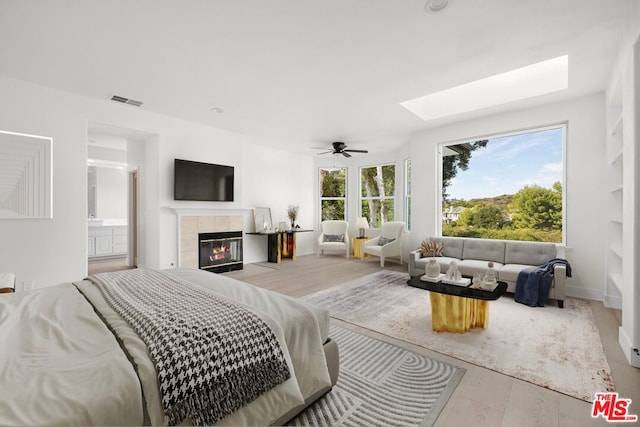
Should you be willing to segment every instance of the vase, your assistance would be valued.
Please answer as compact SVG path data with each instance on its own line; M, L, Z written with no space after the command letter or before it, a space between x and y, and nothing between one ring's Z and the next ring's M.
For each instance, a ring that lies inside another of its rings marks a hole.
M428 264L426 269L427 277L438 277L440 273L440 267L437 263L435 258L431 258Z

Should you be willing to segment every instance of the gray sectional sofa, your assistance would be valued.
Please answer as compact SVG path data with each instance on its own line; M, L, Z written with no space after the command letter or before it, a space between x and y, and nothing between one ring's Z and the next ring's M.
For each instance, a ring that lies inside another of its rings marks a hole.
M521 270L529 267L542 265L551 260L558 257L555 243L513 241L450 237L432 237L427 240L443 243L442 257L435 257L443 274L448 269L451 261L456 261L462 276L472 277L476 273L482 273L486 271L488 262L492 260L499 281L504 281L508 284L507 292L514 293L518 276ZM562 265L554 265L554 279L548 297L556 300L559 307L563 307L564 299L566 295L566 267ZM409 272L411 276L422 275L430 257L424 255L418 250L411 252L409 259Z

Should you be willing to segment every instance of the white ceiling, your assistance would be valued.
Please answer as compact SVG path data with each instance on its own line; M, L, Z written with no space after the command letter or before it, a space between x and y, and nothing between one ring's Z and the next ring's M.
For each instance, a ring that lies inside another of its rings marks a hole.
M449 7L439 14L424 13L424 0L192 0L188 1L0 0L0 74L106 100L115 94L145 102L142 109L202 123L248 135L264 143L304 153L316 153L310 148L338 140L345 141L351 148L382 152L406 142L411 132L493 112L579 96L604 90L635 0L451 0ZM569 55L569 90L503 106L426 122L404 109L400 102L565 54ZM224 113L213 113L212 107L224 108Z

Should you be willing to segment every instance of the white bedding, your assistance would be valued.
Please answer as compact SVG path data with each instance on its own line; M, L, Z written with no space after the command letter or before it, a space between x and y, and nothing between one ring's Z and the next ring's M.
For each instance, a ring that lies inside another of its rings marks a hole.
M144 405L153 426L164 424L155 371L144 344L127 324L106 302L97 288L87 280L76 284L116 332L135 362L140 380L113 336L93 312L92 308L73 285L65 284L27 294L15 294L7 300L0 298L0 390L0 425L32 424L107 424L111 425L142 424ZM292 374L291 378L221 421L219 425L265 425L277 420L292 409L303 404L305 399L321 390L329 390L331 384L322 343L326 340L329 321L326 311L305 305L294 299L267 291L230 278L198 270L176 269L164 271L251 308L272 328L281 344ZM55 363L43 363L35 373L28 355L43 346L55 353L63 352L65 370L58 370ZM140 382L144 393L146 405L141 404ZM5 355L5 345L16 347ZM33 314L25 324L25 312ZM26 375L34 381L22 381ZM15 389L16 396L5 385ZM6 412L5 407L15 407ZM57 348L60 343L64 351ZM104 405L103 401L114 403Z
M0 298L0 425L108 425L143 424L142 401L139 382L132 366L120 348L113 335L95 314L93 309L72 284L62 284L29 293L3 294Z

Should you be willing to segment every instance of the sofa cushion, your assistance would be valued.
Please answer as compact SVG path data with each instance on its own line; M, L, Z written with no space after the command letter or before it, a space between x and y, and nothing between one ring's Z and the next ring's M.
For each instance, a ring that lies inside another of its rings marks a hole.
M344 234L323 234L323 242L344 242Z
M556 247L555 243L534 242L506 241L505 264L541 265L556 257Z
M470 238L466 238L464 242L462 258L464 260L468 259L472 260L493 261L501 264L505 264L505 242L503 241L484 239Z
M516 283L519 273L523 270L527 268L531 268L535 266L525 264L505 264L502 268L496 269L498 277L498 280L507 282Z
M448 257L458 259L462 259L463 247L464 239L456 237L432 237L428 240L441 243L443 247L442 254L444 257Z
M484 274L488 268L488 261L482 260L468 259L464 259L458 263L458 268L460 272L464 276L471 277L477 273ZM493 260L494 265L492 266L497 273L503 266L502 264ZM497 279L501 280L500 278Z
M321 246L320 247L321 250L339 250L343 251L346 249L345 242L323 242Z

